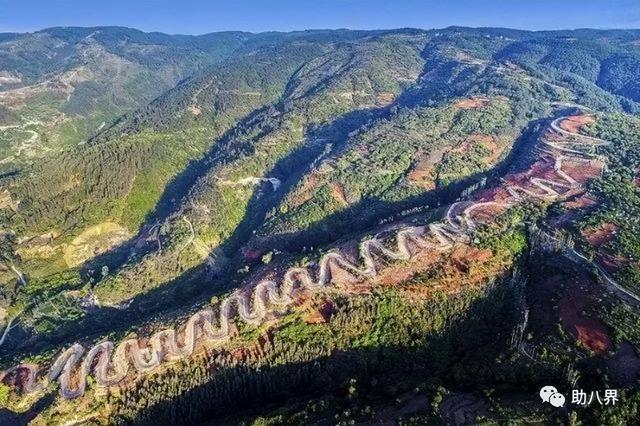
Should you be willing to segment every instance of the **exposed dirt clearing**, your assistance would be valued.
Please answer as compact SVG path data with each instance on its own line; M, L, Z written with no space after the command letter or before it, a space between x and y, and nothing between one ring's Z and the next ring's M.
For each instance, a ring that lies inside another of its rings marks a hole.
M382 107L387 106L393 102L395 98L394 94L390 92L382 92L378 94L376 101L376 105Z
M479 97L470 97L472 98L457 100L453 105L454 108L459 109L473 109L480 108L486 106L489 102L489 98Z
M479 66L484 67L488 65L489 61L478 58L471 55L465 52L457 52L455 56L455 58L459 61L463 63Z
M416 159L412 168L407 177L408 181L412 184L426 190L432 190L436 188L435 179L435 165L441 161L444 154L448 151L448 147L442 147L444 148L432 150L427 156L423 149L418 150L415 155Z
M308 176L300 188L297 189L292 195L289 202L290 206L295 208L305 203L311 199L314 195L316 187L320 183L321 179L320 172L314 169Z
M0 210L3 209L8 209L15 210L17 207L18 203L14 202L9 191L5 189L0 192Z
M349 204L346 198L343 186L340 183L336 182L332 182L331 187L331 194L333 198L341 204L345 205Z
M486 205L479 208L475 209L471 211L469 215L472 220L477 223L492 223L495 219L497 217L505 213L507 210L506 206L490 205Z
M596 200L592 198L589 194L583 194L569 201L564 202L563 204L567 209L574 210L581 209L579 210L590 208L595 206L598 204Z
M481 264L487 262L492 258L492 254L491 250L487 250L477 249L473 247L465 246L458 246L453 251L450 258L452 264L460 273L468 273L474 263L479 263Z
M319 324L328 322L336 311L336 307L332 301L326 299L317 304L311 305L308 310L303 317L303 320L308 324Z
M495 201L496 202L504 202L508 200L512 197L506 189L501 186L482 190L477 194L478 201L483 202Z
M604 165L601 161L595 160L584 162L567 160L563 160L562 166L564 171L576 180L579 184L584 184L589 180L600 176L603 169Z
M614 256L610 254L604 253L598 253L598 260L607 271L611 273L616 272L623 268L630 263L629 259L621 256Z
M378 271L376 282L386 286L397 286L410 294L424 298L430 297L439 292L456 293L467 287L476 287L484 285L489 279L498 276L506 269L507 265L501 260L494 257L490 251L477 249L460 243L454 248L453 252L445 253L434 250L426 250L421 252L409 263L400 262Z
M188 110L192 115L197 116L201 115L202 111L200 107L192 105L187 108Z
M583 114L569 117L561 121L559 125L562 129L572 133L578 133L580 129L583 125L590 124L595 122L595 116Z
M581 312L594 303L591 297L589 287L594 284L588 280L578 277L578 281L571 281L564 290L559 306L560 319L564 329L579 341L583 345L596 353L605 353L613 347L604 325L599 319L586 316Z
M401 263L396 264L389 268L379 271L379 276L375 279L383 285L388 286L396 286L406 282L417 274L431 269L439 263L444 258L442 253L434 251L424 251L417 254L414 261L405 264Z
M436 188L433 171L434 171L433 167L423 162L417 164L409 173L407 177L410 183L424 189L428 190L432 190Z
M86 229L71 242L64 250L64 257L65 261L69 267L78 266L87 260L107 251L128 239L131 236L128 230L118 224L110 222L105 222Z
M586 229L582 231L582 235L592 247L599 247L611 241L615 238L618 228L615 224L611 223L606 223L594 228Z

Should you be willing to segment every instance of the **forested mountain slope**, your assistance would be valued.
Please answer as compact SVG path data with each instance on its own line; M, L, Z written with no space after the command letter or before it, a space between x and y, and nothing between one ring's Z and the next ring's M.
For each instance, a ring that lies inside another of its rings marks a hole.
M201 36L169 36L120 28L68 29L0 35L0 94L2 130L14 158L3 162L0 189L2 313L2 367L35 359L39 365L75 342L123 341L132 336L148 337L211 303L248 294L262 278L277 280L288 270L306 287L297 266L303 266L340 284L328 296L294 291L282 312L260 305L260 297L276 298L274 290L265 290L249 302L253 310L269 310L264 323L235 323L227 331L232 338L191 365L184 359L175 371L189 371L184 380L173 377L171 368L143 383L127 375L112 405L86 395L82 401L121 421L153 419L172 398L197 422L200 411L191 410L188 394L201 401L215 395L232 404L247 387L252 399L281 401L287 394L275 390L302 366L296 383L309 401L341 390L350 373L334 355L370 366L372 374L354 374L353 381L381 379L380 370L410 347L410 365L439 379L421 384L430 398L445 397L436 381L462 389L470 373L480 368L479 380L511 387L521 378L531 384L575 364L565 334L534 324L530 340L517 331L525 310L542 302L538 295L556 291L536 270L560 277L583 259L569 254L574 245L626 289L637 289L639 244L634 236L638 169L633 151L638 139L640 31L578 31L533 32L503 29L471 29L360 31L308 31L288 33L217 33ZM392 257L390 244L366 243L412 224L435 232L424 246L439 253L418 257ZM536 353L540 362L528 374L481 366L499 359L512 368L523 367L529 346L549 341L561 354ZM598 318L617 334L621 328L614 294L607 294ZM567 243L566 256L554 264L548 226L564 230L551 236ZM318 262L337 252L344 253L353 268L332 259L347 271L323 270ZM365 280L353 270L375 264L387 273ZM403 389L384 389L394 398L415 384L395 368ZM571 285L593 289L597 266ZM323 410L293 405L294 415L324 417ZM251 319L251 309L234 305L224 315ZM467 203L475 202L486 208L475 226ZM366 397L338 401L365 411ZM223 406L202 404L205 412L231 415ZM67 417L69 409L62 403L45 415ZM336 373L324 391L318 371ZM590 147L578 133L588 133L603 140ZM436 402L429 419L448 416ZM17 134L36 134L25 149ZM362 392L380 397L375 385L365 384ZM604 245L592 236L613 229ZM561 293L563 319L572 318ZM20 387L8 372L4 384ZM599 348L584 338L585 352ZM247 380L230 391L226 382ZM34 122L57 118L55 126ZM531 282L543 289L529 295ZM573 322L562 322L571 337ZM371 248L372 258L357 258ZM58 129L75 125L73 134ZM494 334L501 344L491 350ZM583 305L597 311L590 298Z
M128 111L146 104L181 80L212 64L223 60L254 36L243 33L221 33L203 36L172 36L156 33L144 33L133 29L114 27L90 28L54 28L27 34L3 34L0 40L0 153L3 170L11 169L17 165L31 162L82 142L109 125L119 116Z

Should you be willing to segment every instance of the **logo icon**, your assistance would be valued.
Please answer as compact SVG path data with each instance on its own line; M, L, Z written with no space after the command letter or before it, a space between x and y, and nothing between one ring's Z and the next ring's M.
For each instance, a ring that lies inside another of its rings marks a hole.
M564 406L566 400L563 394L559 393L557 389L553 386L545 386L540 389L539 395L543 403L548 403L557 408Z

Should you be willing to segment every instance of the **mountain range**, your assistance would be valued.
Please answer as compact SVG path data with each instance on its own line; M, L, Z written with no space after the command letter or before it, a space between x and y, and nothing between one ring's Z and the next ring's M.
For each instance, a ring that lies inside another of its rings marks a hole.
M277 424L290 414L298 423L407 417L403 400L428 407L419 419L460 424L471 419L532 416L540 421L564 419L563 414L523 402L525 394L549 377L566 384L617 385L628 390L628 403L614 413L566 412L591 421L632 414L638 397L638 313L632 296L640 289L639 190L640 150L640 30L525 31L496 28L405 29L369 31L331 30L261 33L227 32L190 36L149 33L122 27L54 28L26 34L0 33L0 321L4 322L0 356L4 368L24 363L51 365L50 358L72 344L146 336L232 294L252 288L260 279L282 275L287 268L317 264L322 257L339 249L357 259L359 242L402 228L436 223L454 202L496 204L477 216L482 226L469 226L469 240L455 240L452 216L441 237L455 241L451 253L386 265L393 270L375 279L332 278L341 285L327 295L295 295L299 302L254 329L242 323L224 348L204 349L198 363L183 361L152 376L84 395L77 405L100 421L149 422L156 416L188 416L193 423L212 415L234 422L265 416ZM76 413L61 396L47 408L33 411L43 423L70 420ZM0 397L16 413L26 405L14 391L25 384L7 374ZM619 380L616 360L626 356L636 372ZM566 244L563 261L544 235L552 235ZM406 361L424 379L418 383L397 367ZM609 383L591 373L597 368L608 370ZM602 141L585 151L583 136ZM508 392L521 395L510 412ZM616 283L605 295L602 279ZM221 403L202 402L215 396ZM291 393L276 390L291 385Z

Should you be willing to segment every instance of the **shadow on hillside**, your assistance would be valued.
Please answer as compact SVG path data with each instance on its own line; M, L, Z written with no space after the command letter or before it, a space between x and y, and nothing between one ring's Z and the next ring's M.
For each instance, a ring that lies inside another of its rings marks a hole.
M117 273L130 259L135 250L137 259L153 250L154 244L147 244L142 248L135 248L137 241L148 232L153 225L163 223L183 207L183 202L199 179L205 176L212 167L228 159L229 151L234 155L252 152L253 146L242 141L242 136L248 133L247 129L258 127L259 131L252 137L257 138L271 130L268 119L289 109L290 101L283 101L276 106L266 106L255 111L237 123L220 138L201 159L192 161L167 185L154 209L146 215L143 225L135 236L117 247L86 262L81 269L83 279L98 281L103 266L108 266L110 273ZM390 106L352 111L305 135L308 140L325 138L338 143L332 148L333 152L346 142L349 132L358 129L365 120L384 117L399 106L414 107L431 99L441 96L442 103L468 86L453 87L446 79L439 78L436 82L423 78L428 73L431 63L427 63L420 77L421 84L419 89L412 88L405 90ZM251 220L245 218L235 233L230 239L229 248L237 246L242 236L247 234ZM446 65L449 75L455 75L456 61ZM281 165L274 168L273 172L284 172L285 177L290 173ZM295 172L299 165L291 164L298 181L302 174ZM429 49L427 47L422 55L427 61ZM309 158L303 158L302 165L310 164ZM296 183L293 179L289 182L283 181L284 185ZM252 205L261 207L262 203L255 203L252 198ZM286 195L285 185L280 192ZM285 160L281 163L288 164L293 162Z
M216 250L231 261L225 270L213 277L205 263L193 268L160 286L135 297L127 309L119 309L107 307L95 308L87 315L72 324L61 324L54 333L45 339L37 336L31 336L17 330L12 335L5 347L16 345L15 350L27 350L32 353L58 346L63 342L69 343L79 334L89 337L99 335L107 331L126 332L131 326L142 322L159 311L165 316L187 304L206 302L212 295L220 293L238 283L234 276L235 268L243 258L237 254L239 249L251 236L254 229L263 222L268 211L276 206L288 192L309 170L314 160L323 153L326 145L331 142L335 148L345 144L349 133L368 120L381 114L389 109L351 111L326 124L310 131L306 136L308 142L277 162L264 176L277 177L282 182L278 191L272 191L267 184L257 186L250 199L243 218L230 236ZM187 181L192 185L213 166L224 159L220 144L216 144L211 155L192 166L192 172L186 172L173 184L167 189L166 194L176 191L188 192ZM135 237L112 252L100 256L84 266L85 272L100 270L103 265L108 265L111 274L116 273L127 262ZM160 213L151 216L155 222L157 217L170 218L170 202L166 201L155 210ZM245 151L252 149L250 144L238 142ZM227 136L231 139L240 137L235 134ZM220 142L229 147L233 142ZM165 195L164 200L170 199L170 195ZM266 133L268 128L261 131Z
M242 143L242 136L248 134L247 129L258 126L259 132L252 137L260 137L272 129L267 125L260 129L261 123L268 122L269 118L288 110L291 101L283 100L276 106L266 106L255 111L241 120L224 134L201 159L192 161L167 185L154 209L146 215L144 222L136 235L117 247L86 262L81 269L82 278L86 281L92 279L95 283L100 280L103 266L107 266L111 274L118 273L132 257L132 253L136 252L136 258L140 258L153 250L154 244L146 243L144 247L135 247L139 240L148 234L154 225L163 223L172 215L177 214L183 206L183 202L199 179L205 176L211 167L224 161L233 147L233 155L250 153L253 148L250 144ZM404 91L392 104L385 107L352 111L305 135L308 140L325 138L331 141L338 141L338 145L344 145L350 132L359 128L365 119L388 116L390 112L399 106L417 106L420 102L419 97L430 91L432 97L446 91L451 96L449 85L442 81L438 81L419 90L409 89ZM249 224L256 221L245 218L228 242L227 252L232 250L251 230ZM292 186L297 181L293 178L288 181L283 181L282 196L286 195L286 185ZM272 172L283 172L284 176L290 175L284 166L276 166ZM302 174L297 172L299 165L291 164L295 171L291 174L299 180ZM260 208L264 205L252 199L251 206ZM421 83L428 70L426 65L420 77ZM302 165L310 165L309 158L303 158ZM427 59L428 48L421 55ZM285 160L281 163L288 164L293 162ZM259 210L257 216L265 216ZM450 74L455 70L452 64ZM335 152L335 146L331 149Z
M148 405L140 414L119 410L125 423L183 424L202 424L203 420L221 416L239 415L244 410L264 410L266 404L282 403L294 398L307 398L324 394L344 397L352 379L357 379L358 392L372 393L375 398L393 398L399 384L407 383L410 388L415 387L414 380L425 381L429 377L445 374L452 370L452 365L474 355L476 366L482 366L488 377L496 376L491 370L498 365L491 361L510 339L512 325L517 314L512 301L512 287L508 285L494 285L483 294L471 296L463 314L445 304L442 311L425 310L430 316L420 323L420 332L398 338L398 332L403 330L402 322L385 323L376 335L379 340L375 346L356 350L336 350L327 354L321 341L312 342L301 351L299 347L291 343L264 346L261 365L229 363L235 357L227 352L210 355L218 364L207 363L208 367L195 367L193 380L202 380L203 375L216 368L213 379L169 400L154 404L154 396L175 386L151 385L151 389L133 385L126 395ZM52 403L55 398L54 390L26 413L20 414L0 409L0 424L25 424ZM429 334L429 338L424 340L422 336L438 322L430 319L437 314L451 319L440 323L448 324L445 330ZM180 381L189 374L168 374L170 380ZM286 366L279 363L282 359L288 359ZM348 316L353 321L357 321L358 316ZM468 374L476 380L477 375ZM274 360L279 365L271 365ZM115 396L112 403L118 402Z
M82 267L83 278L98 278L101 269L105 264L112 273L120 270L129 259L131 253L136 250L139 257L152 250L154 244L148 244L141 249L135 249L136 242L155 224L162 223L181 208L182 202L196 182L205 175L210 168L225 158L226 152L233 145L238 143L238 139L241 135L240 129L248 128L273 111L271 107L264 107L259 109L242 119L219 139L201 159L190 161L185 168L168 183L154 209L146 215L144 222L136 235L117 247L86 262ZM244 152L251 147L239 145L238 152Z
M90 340L107 332L124 333L136 328L151 319L175 322L177 316L185 316L208 303L211 297L241 284L250 275L241 275L235 272L244 261L238 251L270 208L276 205L287 192L283 189L269 195L268 204L260 195L260 190L254 193L242 221L231 236L219 248L231 258L226 272L212 279L204 264L193 268L163 285L136 296L127 310L104 307L95 310L74 323L60 326L55 333L47 337L24 335L17 331L12 336L12 341L5 344L18 352L13 356L35 353L73 343L79 334ZM496 183L507 170L519 170L528 166L524 159L532 150L532 145L551 119L541 119L531 123L518 139L509 155L499 164L489 171L450 185L435 192L427 192L408 201L394 202L373 199L363 201L343 211L330 216L315 224L304 232L287 234L273 239L273 247L288 252L294 252L304 246L317 245L358 237L368 227L374 226L381 217L387 217L413 207L439 203L444 204L455 200L468 185L477 182L483 177L488 177L489 185ZM292 170L299 158L311 152L318 152L318 147L304 146L279 162L268 175L281 177L286 188L294 185L305 172L310 163L306 161L302 167ZM350 115L342 118L348 122L356 116ZM324 131L337 130L328 126Z
M514 172L525 170L531 162L533 150L532 146L552 119L548 118L532 121L514 143L513 148L505 158L489 171L478 173L443 187L414 196L401 201L391 202L379 199L364 199L324 218L319 222L313 224L303 231L280 234L260 239L260 246L268 247L287 252L296 252L305 246L320 246L343 239L348 239L360 233L364 229L376 226L380 218L391 217L403 211L427 205L432 207L450 204L456 201L464 190L486 178L488 187L498 184L501 177L509 171Z
M232 260L231 270L242 257L239 253L240 248L250 239L254 232L265 220L268 212L279 205L292 188L311 170L316 161L324 155L326 147L331 147L332 153L345 146L350 133L360 127L365 123L386 113L388 109L364 109L349 112L335 119L328 124L307 132L305 138L308 142L291 153L276 164L265 176L275 177L282 181L278 191L254 191L245 211L245 215L234 231L217 250Z
M311 423L315 414L322 418L334 420L334 415L354 406L376 406L394 404L401 395L414 392L418 386L428 395L432 395L437 385L478 395L489 389L524 390L533 398L537 396L538 384L552 378L557 382L556 372L513 358L513 362L495 363L502 353L511 351L509 344L514 326L520 315L514 307L512 286L502 284L488 290L485 296L473 299L462 314L448 313L443 331L431 332L422 324L411 338L399 322L386 323L377 331L378 342L359 349L338 349L329 353L313 348L323 346L323 341L308 342L308 346L283 341L263 352L258 365L254 359L230 366L230 356L217 356L221 364L206 363L206 370L200 370L199 380L205 382L176 396L154 393L154 389L180 389L180 385L187 387L187 373L160 376L127 394L131 404L118 405L119 420L141 424L170 424L234 424L252 417L271 414L277 409L294 407L301 411L306 409L311 398L323 398L331 401L324 410L307 412ZM429 413L432 408L428 405L417 411ZM147 405L139 411L142 398Z
M30 407L27 411L23 413L14 412L5 408L0 408L0 424L10 426L26 426L40 413L50 407L55 400L55 395L50 394L38 400L32 407Z

